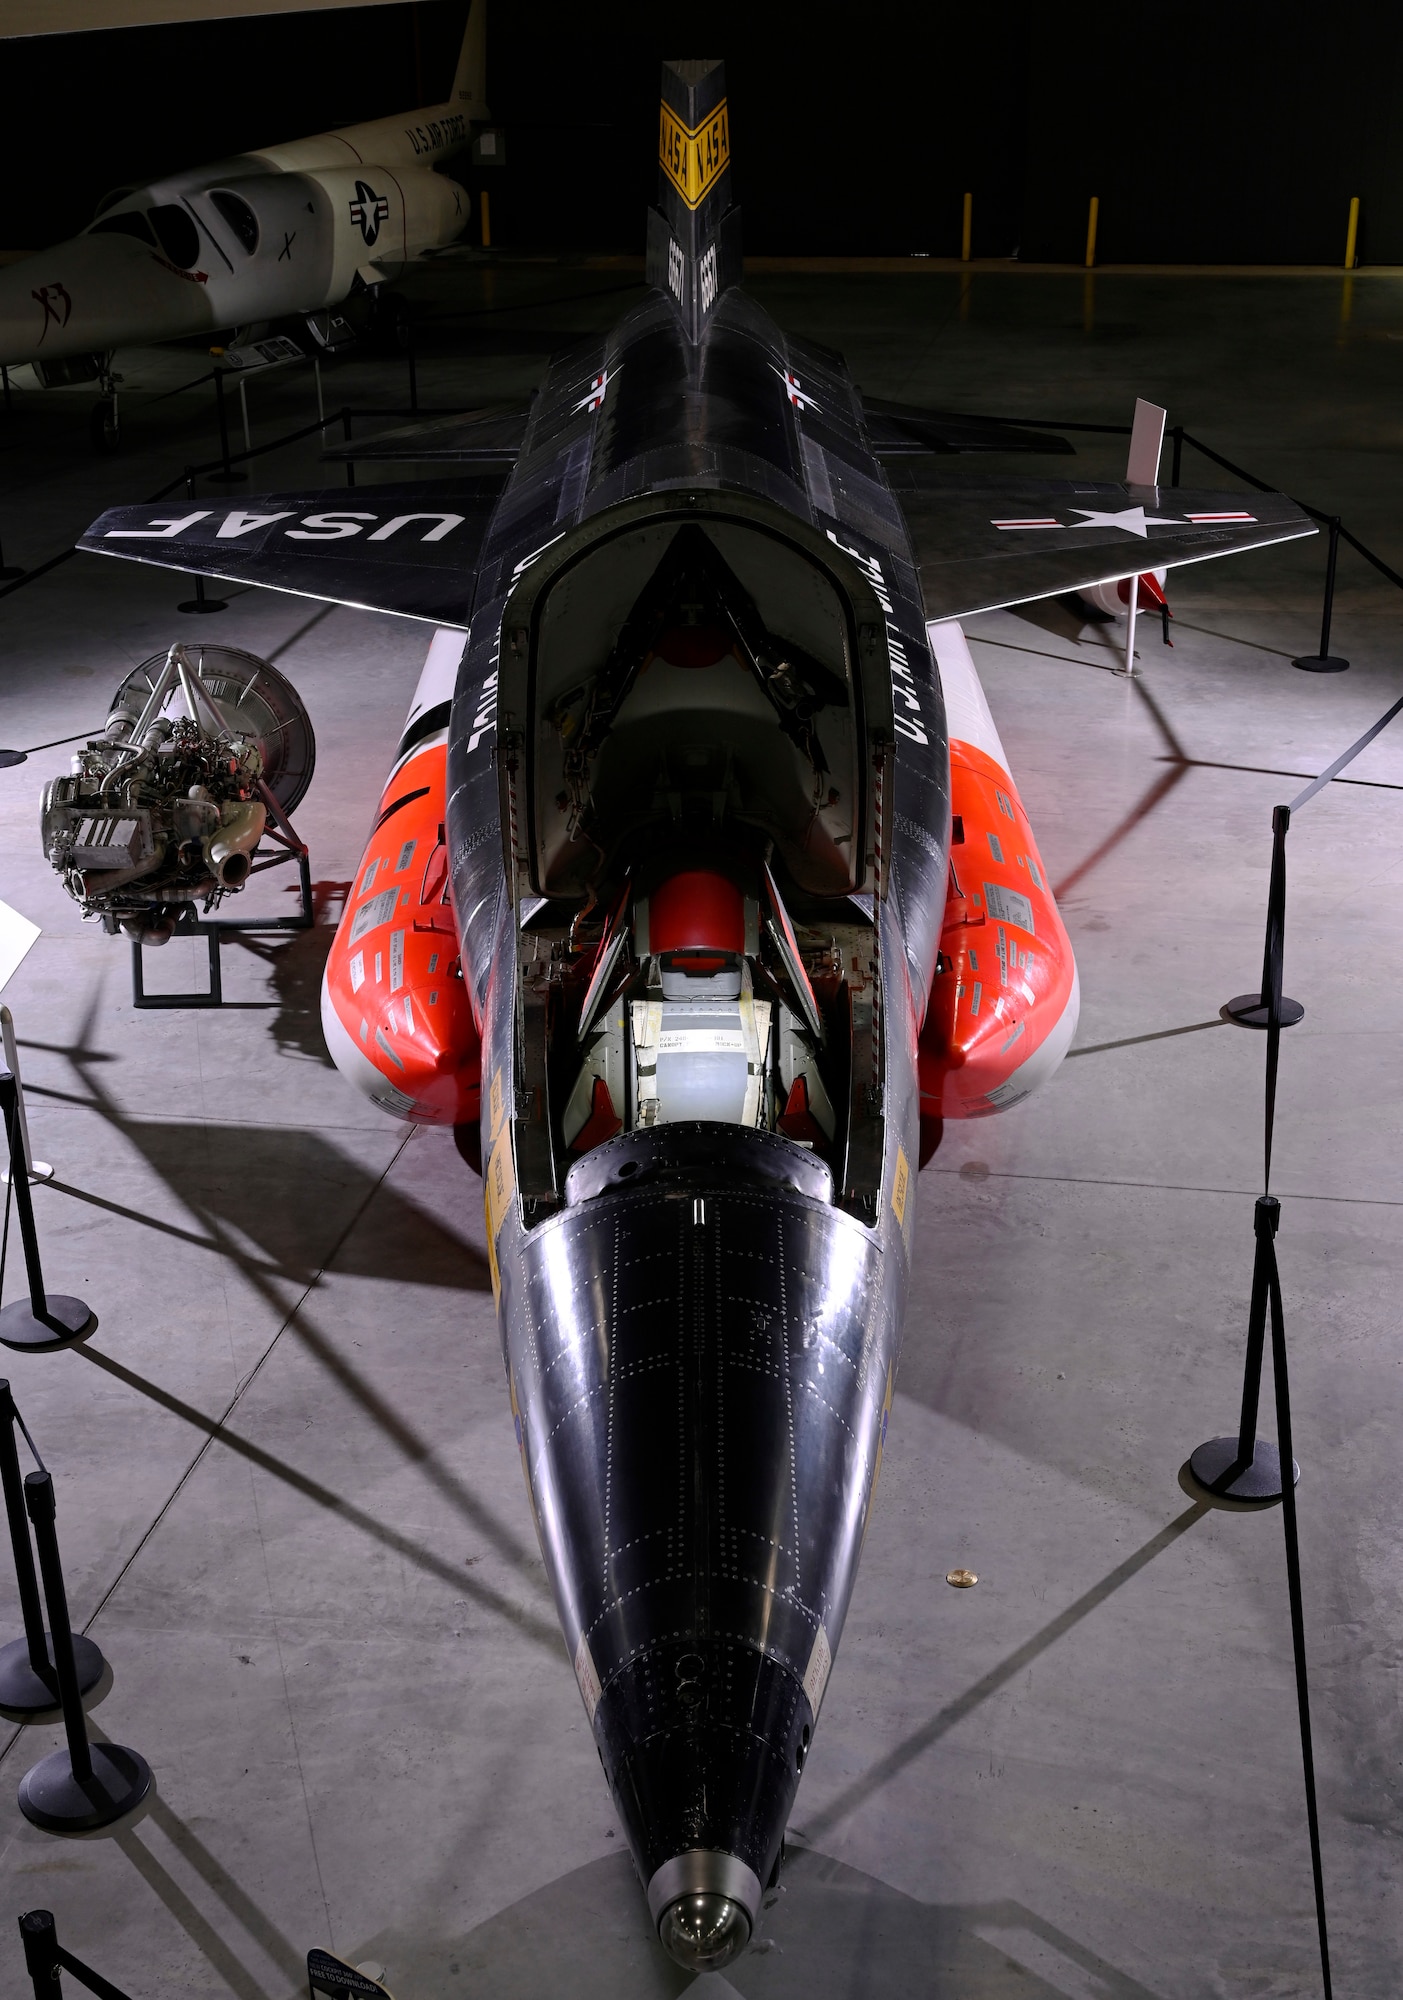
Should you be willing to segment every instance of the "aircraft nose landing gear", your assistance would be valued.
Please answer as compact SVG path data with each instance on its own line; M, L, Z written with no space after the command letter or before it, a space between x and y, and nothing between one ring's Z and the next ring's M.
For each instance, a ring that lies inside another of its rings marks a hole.
M98 377L99 399L90 413L89 422L90 440L95 451L103 455L111 455L120 449L120 427L119 423L117 389L121 378L112 371L110 355L101 366Z

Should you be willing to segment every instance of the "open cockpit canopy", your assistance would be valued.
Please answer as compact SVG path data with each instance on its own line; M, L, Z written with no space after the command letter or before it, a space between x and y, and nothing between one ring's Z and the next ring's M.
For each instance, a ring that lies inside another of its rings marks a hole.
M528 572L506 610L500 684L504 759L512 770L503 835L516 840L520 892L557 899L596 899L658 850L731 851L771 859L802 896L841 897L870 887L874 745L890 739L890 686L878 606L856 572L756 520L689 511L592 535L541 579Z

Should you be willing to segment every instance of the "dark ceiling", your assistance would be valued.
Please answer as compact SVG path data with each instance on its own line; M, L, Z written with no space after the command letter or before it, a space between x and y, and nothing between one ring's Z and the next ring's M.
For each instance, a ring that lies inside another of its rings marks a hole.
M999 7L811 4L793 10L714 0L704 7L626 0L603 9L551 0L500 0L488 17L491 107L508 131L509 163L491 178L495 240L523 246L637 251L653 186L658 62L665 53L726 57L738 188L749 250L773 254L957 253L963 191L973 192L975 255L1077 260L1083 244L1088 196L1100 195L1102 260L1340 262L1350 195L1363 198L1362 260L1403 263L1403 10L1353 4L1323 15L1298 3L1230 7L1193 0L1155 10L1091 0L1072 12L1007 0ZM186 164L441 99L451 76L465 13L463 0L418 0L418 4L260 17L7 42L0 160L11 195L2 250L36 249L82 227L107 188Z

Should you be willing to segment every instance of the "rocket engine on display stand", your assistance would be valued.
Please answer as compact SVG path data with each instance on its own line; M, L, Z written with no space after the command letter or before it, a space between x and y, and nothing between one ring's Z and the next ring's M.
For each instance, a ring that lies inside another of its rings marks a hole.
M308 790L315 762L315 740L305 705L289 681L266 661L236 647L176 645L136 667L116 689L104 733L74 753L69 774L51 779L42 796L41 829L45 854L73 899L111 935L122 931L142 945L164 944L199 904L205 915L248 882L265 833L288 846L289 815Z

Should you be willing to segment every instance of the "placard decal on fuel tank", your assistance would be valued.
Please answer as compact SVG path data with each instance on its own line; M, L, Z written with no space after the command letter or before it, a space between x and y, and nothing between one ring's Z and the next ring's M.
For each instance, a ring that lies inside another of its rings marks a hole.
M582 1633L574 1658L574 1669L589 1719L593 1722L602 1691L586 1635Z
M1031 900L1021 892L1001 885L985 882L983 886L988 912L995 921L1017 926L1030 934L1035 934L1034 915Z
M353 944L358 942L371 930L390 919L394 912L398 898L398 891L392 887L372 897L358 908L353 921L349 941Z
M816 1717L822 1700L831 1668L832 1660L831 1649L824 1629L821 1623L817 1631L808 1663L803 1678L803 1688Z

